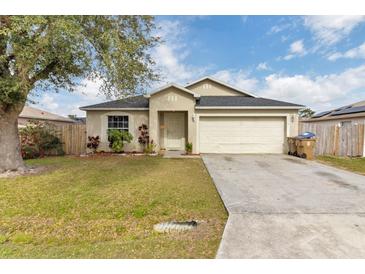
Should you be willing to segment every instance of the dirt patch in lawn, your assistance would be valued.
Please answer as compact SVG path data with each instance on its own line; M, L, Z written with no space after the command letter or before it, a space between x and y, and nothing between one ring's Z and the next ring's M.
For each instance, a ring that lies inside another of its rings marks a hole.
M21 176L26 176L39 174L46 171L47 169L47 167L42 166L38 166L36 167L28 167L24 170L18 170L14 171L10 170L2 173L0 173L0 178L11 178Z

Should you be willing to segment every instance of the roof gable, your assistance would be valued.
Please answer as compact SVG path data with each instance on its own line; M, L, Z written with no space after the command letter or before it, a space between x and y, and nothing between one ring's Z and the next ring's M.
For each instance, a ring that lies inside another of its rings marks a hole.
M185 92L192 95L196 98L199 98L200 96L200 95L186 88L174 83L170 83L170 84L164 86L156 90L155 90L145 96L148 98L158 93L166 90L172 87Z
M186 85L185 88L190 89L198 84L206 81L210 81L217 84L229 89L239 94L244 95L250 97L259 97L249 92L233 86L231 85L216 79L212 77L204 77L202 78L197 80L193 82Z

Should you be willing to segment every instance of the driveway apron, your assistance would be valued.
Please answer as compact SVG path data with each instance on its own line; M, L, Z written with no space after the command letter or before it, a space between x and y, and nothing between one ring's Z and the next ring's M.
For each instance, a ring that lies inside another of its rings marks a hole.
M239 155L207 154L202 157L205 164L229 213L229 217L216 258L365 258L365 176L360 175L323 165L318 163L284 155Z

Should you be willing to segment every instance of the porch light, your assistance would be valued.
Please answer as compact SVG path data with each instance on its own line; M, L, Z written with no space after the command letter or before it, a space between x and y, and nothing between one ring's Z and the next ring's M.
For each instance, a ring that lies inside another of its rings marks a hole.
M195 122L195 114L192 114L192 122Z

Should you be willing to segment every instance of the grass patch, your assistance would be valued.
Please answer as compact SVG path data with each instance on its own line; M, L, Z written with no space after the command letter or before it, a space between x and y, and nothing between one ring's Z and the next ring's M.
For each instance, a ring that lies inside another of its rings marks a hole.
M92 157L88 158L66 157L52 157L27 161L29 165L46 167L47 171L40 174L14 178L0 179L0 258L214 258L219 244L227 216L218 194L201 160L197 159L165 159L158 157ZM205 221L194 231L175 234L159 234L153 231L153 224L172 220L183 221L192 219Z
M33 242L33 240L32 236L28 234L18 232L14 234L10 239L13 243L18 244L29 244Z
M5 243L8 239L9 238L5 235L1 235L0 233L0 244L1 244Z
M364 175L365 175L365 158L353 158L345 157L325 156L319 156L318 155L317 160L323 163L328 164L332 166L344 169Z

